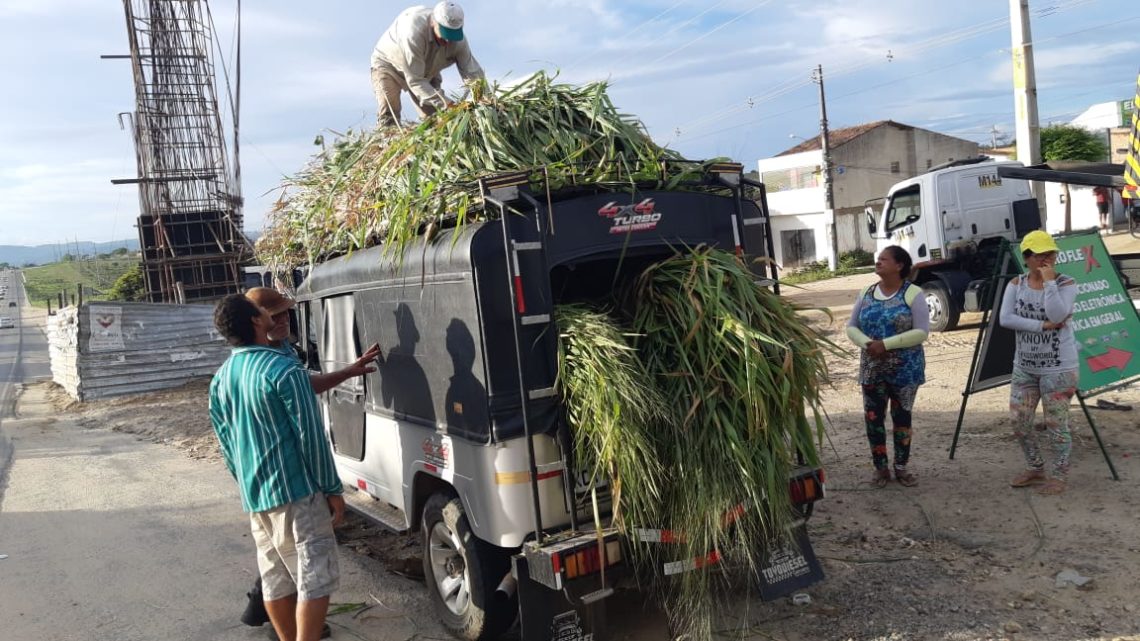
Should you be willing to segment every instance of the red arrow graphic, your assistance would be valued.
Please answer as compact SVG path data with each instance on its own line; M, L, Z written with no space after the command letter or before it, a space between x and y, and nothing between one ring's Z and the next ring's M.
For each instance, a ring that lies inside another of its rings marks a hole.
M1107 352L1101 355L1087 358L1087 363L1091 372L1096 373L1113 368L1117 368L1122 372L1132 358L1132 352L1130 352L1110 347Z

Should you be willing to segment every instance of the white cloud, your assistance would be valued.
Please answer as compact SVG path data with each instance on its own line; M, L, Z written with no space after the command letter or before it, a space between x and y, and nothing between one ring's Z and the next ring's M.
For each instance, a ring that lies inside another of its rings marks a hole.
M1076 70L1084 74L1090 69L1139 50L1140 43L1121 41L1090 46L1089 44L1074 45L1051 48L1038 44L1034 51L1034 60L1035 74L1039 80L1058 73ZM988 79L994 83L1009 83L1013 77L1012 58L1007 55L1003 63L989 74Z

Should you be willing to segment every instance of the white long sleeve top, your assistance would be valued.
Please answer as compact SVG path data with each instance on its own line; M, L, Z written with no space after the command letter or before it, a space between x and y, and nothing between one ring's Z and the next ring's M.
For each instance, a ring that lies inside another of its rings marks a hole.
M1009 283L1003 296L999 320L1002 326L1015 331L1016 339L1015 366L1028 373L1043 374L1071 371L1078 369L1078 353L1072 323L1068 322L1060 329L1044 330L1043 326L1046 321L1058 323L1072 316L1077 292L1076 281L1065 275L1058 275L1055 280L1045 281L1043 290L1036 290L1029 287L1025 277L1016 278Z

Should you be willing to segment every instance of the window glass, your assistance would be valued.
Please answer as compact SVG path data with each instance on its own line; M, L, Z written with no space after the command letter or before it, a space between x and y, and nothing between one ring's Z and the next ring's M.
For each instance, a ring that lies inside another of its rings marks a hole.
M324 348L322 352L322 371L331 372L344 368L356 360L358 356L358 344L356 333L353 299L352 295L344 295L326 299L324 306ZM354 391L363 391L362 377L352 377L337 386Z
M765 171L762 176L762 181L765 185L766 190L770 193L780 191L818 187L822 185L821 170L818 166L806 166L804 167L792 168L783 170Z
M920 189L917 185L895 193L892 197L890 207L887 213L885 231L891 231L919 220L921 216L921 204Z

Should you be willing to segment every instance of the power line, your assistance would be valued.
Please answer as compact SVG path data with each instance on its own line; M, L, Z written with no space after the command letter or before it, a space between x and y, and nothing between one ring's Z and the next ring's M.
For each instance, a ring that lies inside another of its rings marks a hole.
M676 33L727 2L729 0L720 0L719 2L705 9L694 16L674 26L656 38L648 44L644 44L630 52L623 52L622 58L627 60L632 59L640 53L657 45L661 41Z
M668 58L724 28L748 16L771 2L773 0L762 0L747 11L719 24L695 38L655 59L647 65L651 66L658 63Z
M671 13L673 10L691 1L692 0L680 0L668 8L662 11L648 20L644 21L636 26L631 30L625 33L623 37L628 38L637 34L641 29ZM589 53L573 62L565 68L567 71L581 65L585 62L592 60L602 52L600 49L592 49Z

